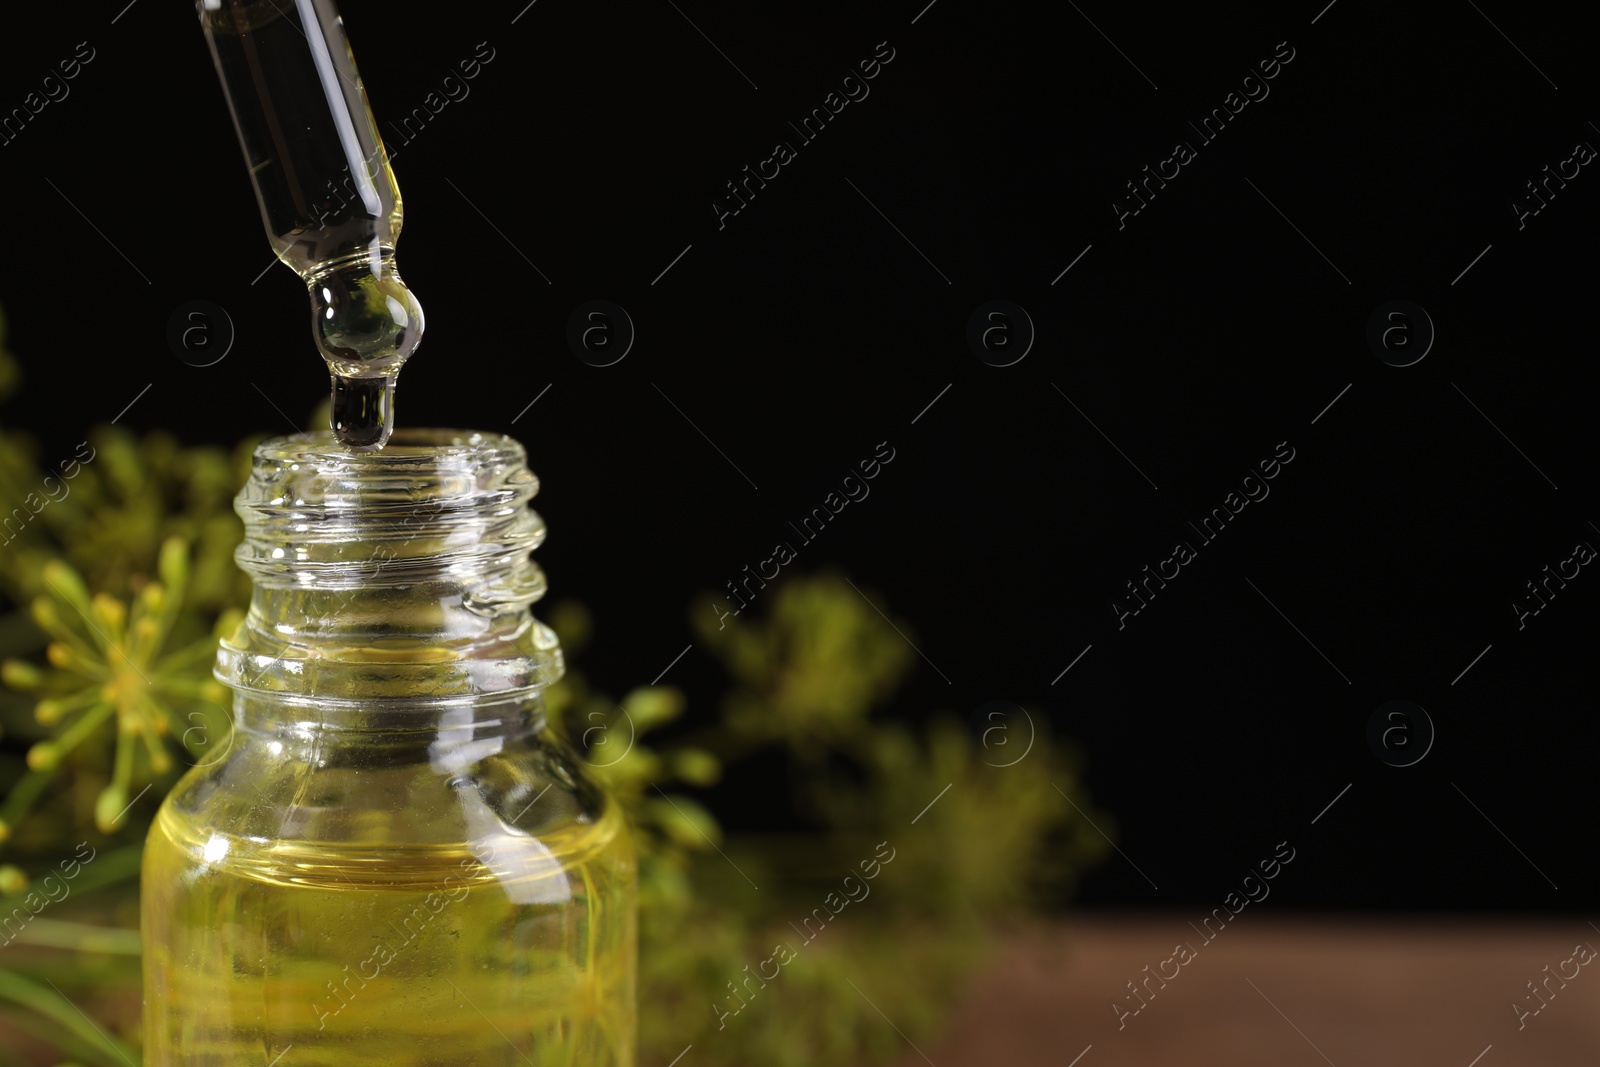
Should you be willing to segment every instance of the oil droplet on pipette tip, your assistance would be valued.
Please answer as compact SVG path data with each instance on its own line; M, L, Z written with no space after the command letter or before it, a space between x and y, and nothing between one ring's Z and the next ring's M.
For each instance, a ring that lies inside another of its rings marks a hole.
M352 377L336 373L331 374L332 384L331 427L338 442L356 451L375 451L381 449L388 440L394 428L394 400L396 380L395 375Z

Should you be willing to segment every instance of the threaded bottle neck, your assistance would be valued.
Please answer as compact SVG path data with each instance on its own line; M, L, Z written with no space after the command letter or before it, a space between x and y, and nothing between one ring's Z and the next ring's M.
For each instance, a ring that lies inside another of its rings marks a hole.
M543 573L529 556L546 535L543 522L528 504L539 488L520 444L503 435L446 430L399 430L382 451L352 453L326 432L267 441L258 447L249 479L235 502L247 534L235 557L255 583L250 612L219 649L217 677L237 690L277 694L288 700L346 703L456 704L533 694L562 675L562 654L553 632L533 618L528 607L546 591Z

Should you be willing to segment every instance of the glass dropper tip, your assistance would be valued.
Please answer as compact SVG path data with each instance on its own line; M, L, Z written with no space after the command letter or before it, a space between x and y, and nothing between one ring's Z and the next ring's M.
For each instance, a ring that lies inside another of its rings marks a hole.
M383 448L394 427L394 396L398 371L420 344L425 324L423 309L396 271L392 250L357 259L348 259L308 279L313 331L319 349L328 366L332 382L332 428L337 439L349 448L366 452Z
M336 372L331 375L332 389L331 427L337 440L354 451L367 452L379 450L386 444L394 428L394 405L396 376L349 377Z

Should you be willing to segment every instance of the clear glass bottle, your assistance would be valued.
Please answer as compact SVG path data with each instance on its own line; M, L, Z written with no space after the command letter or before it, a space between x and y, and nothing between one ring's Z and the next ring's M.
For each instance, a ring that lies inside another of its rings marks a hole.
M500 435L400 430L382 452L351 453L325 432L263 443L237 505L247 531L237 559L255 581L249 617L219 650L217 675L233 689L235 726L225 754L207 757L167 796L149 836L142 871L146 1065L310 1067L628 1067L633 1063L636 932L634 855L620 812L545 724L540 691L560 676L563 661L555 635L528 610L546 586L529 552L544 539L544 524L527 504L538 488L519 443Z

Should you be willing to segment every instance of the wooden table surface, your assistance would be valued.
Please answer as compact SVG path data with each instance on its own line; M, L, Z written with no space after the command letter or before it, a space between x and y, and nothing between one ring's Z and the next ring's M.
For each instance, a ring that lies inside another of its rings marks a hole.
M1525 921L1499 919L1406 920L1288 919L1246 915L1206 943L1188 924L1199 917L1177 914L1166 918L1079 915L1047 928L1010 937L991 965L975 980L945 1039L908 1049L898 1067L1070 1067L1118 1067L1523 1067L1596 1067L1600 1062L1600 965L1586 967L1573 955L1577 944L1600 945L1600 932L1585 919ZM1143 1009L1120 1019L1111 1004L1136 1007L1125 983L1158 971L1173 975L1164 988L1152 978ZM1177 942L1187 942L1197 950L1181 967L1172 955ZM1539 988L1547 1003L1540 1012L1525 983L1548 981ZM1520 1021L1513 1002L1531 1011Z
M1571 962L1578 944L1600 946L1600 932L1585 919L1521 921L1500 918L1471 920L1286 919L1246 913L1207 943L1189 925L1196 915L1130 916L1079 914L1057 923L1007 937L988 966L974 977L943 1038L907 1048L897 1067L1432 1067L1600 1067L1600 967ZM0 1064L56 1062L28 1054L34 1043L15 1033L0 1033ZM1176 970L1164 987L1153 977L1137 1015L1126 982ZM1512 1003L1534 1008L1528 982L1538 983L1547 1005L1519 1020ZM1172 953L1180 941L1196 949L1181 966ZM1131 1013L1119 1021L1114 1001Z

